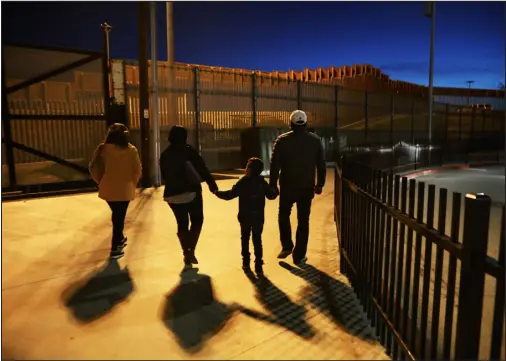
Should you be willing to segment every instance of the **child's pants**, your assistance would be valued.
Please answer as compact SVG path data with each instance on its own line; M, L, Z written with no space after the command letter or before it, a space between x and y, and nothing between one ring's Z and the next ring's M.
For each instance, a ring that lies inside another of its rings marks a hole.
M252 237L255 258L255 263L259 264L259 265L263 264L262 258L263 258L262 240L261 236L263 231L264 222L259 220L255 220L251 221L244 221L240 222L241 230L241 253L244 261L249 262L250 258L249 245L250 233Z

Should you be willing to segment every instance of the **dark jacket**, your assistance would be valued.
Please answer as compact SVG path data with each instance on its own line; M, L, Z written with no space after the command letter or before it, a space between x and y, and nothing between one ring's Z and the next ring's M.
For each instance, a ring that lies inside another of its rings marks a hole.
M160 162L161 175L165 185L164 198L188 192L201 192L202 188L200 184L191 184L187 177L185 161L190 161L203 180L207 183L212 192L218 188L204 161L197 151L189 145L184 145L170 145L160 156Z
M243 176L233 187L231 190L225 191L218 191L216 194L220 199L229 200L239 197L239 211L238 218L240 222L259 221L263 221L264 219L265 198L271 199L275 199L276 193L261 176Z
M276 188L279 177L280 189L281 193L302 192L313 192L315 185L315 175L317 175L317 180L316 185L323 188L326 177L326 166L324 158L323 149L320 139L316 134L308 132L304 128L290 131L279 136L275 141L272 152L270 170L270 185Z

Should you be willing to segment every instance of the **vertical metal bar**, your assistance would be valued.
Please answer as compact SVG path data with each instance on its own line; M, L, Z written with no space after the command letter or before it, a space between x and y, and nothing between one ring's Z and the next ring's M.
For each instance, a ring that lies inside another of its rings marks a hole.
M406 276L403 277L404 255L404 250L406 227L404 224L399 224L400 228L399 237L399 249L397 263L397 269L396 288L394 325L395 329L402 335L405 327L402 322L404 314L407 314L407 310L402 308L401 304L403 300L402 293L404 287L404 292L406 292ZM401 193L400 197L401 201L400 211L405 214L407 210L408 188L408 181L406 177L402 177ZM398 359L399 353L398 354L399 347L394 347L393 359ZM404 298L404 304L408 303ZM409 228L407 232L410 232Z
M479 355L481 328L485 282L485 273L484 263L487 253L491 199L487 196L482 194L467 194L465 198L464 230L462 243L463 251L460 280L459 297L459 304L457 316L456 346L455 359L477 360Z
M364 246L364 277L366 285L365 284L366 290L365 289L366 295L370 296L370 284L372 277L372 253L373 249L372 218L372 206L370 202L364 197L365 219ZM371 168L367 167L366 171L367 177L367 184L364 190L371 195L372 183L373 177ZM371 316L372 310L372 303L370 297L366 297L364 308L367 314Z
M200 131L200 115L201 117L200 110L200 70L197 65L194 69L194 95L195 117L195 143L199 154L201 154Z
M439 335L439 321L440 315L441 295L443 260L443 248L437 245L434 285L431 332L430 343L431 341L429 359L438 359L437 355ZM445 235L445 234L447 203L447 190L441 187L439 194L438 227L438 231L440 235Z
M420 358L425 360L427 352L427 330L429 315L428 310L429 304L430 288L432 257L432 242L425 238L424 270L423 271L422 298L421 313L421 323L420 332L421 336L420 345ZM428 187L427 212L427 227L433 230L434 226L435 191L435 185L431 184Z
M461 140L462 140L462 109L463 108L459 107L459 120L458 135L458 139Z
M374 230L374 274L372 284L373 294L377 300L380 294L381 263L380 255L380 251L381 229L381 218L382 210L376 205L374 215L375 219ZM378 170L375 170L375 187L373 196L379 199L381 195L381 188L382 172ZM379 315L377 311L375 311L375 316L373 322L377 332L379 333L380 325L380 319Z
M394 130L395 110L394 96L392 93L390 101L390 108L391 112L390 117L390 130L389 128L390 134L389 136L390 140L390 146L392 151L391 154L392 155L391 160L390 166L392 167L396 165L394 163L395 157L394 140L393 136Z
M104 100L104 114L106 121L108 127L114 123L114 120L110 118L111 95L110 78L111 74L109 41L109 34L112 28L107 22L106 22L101 25L104 31L104 53L102 57L102 76Z
M124 117L125 123L124 123L128 128L130 125L130 114L129 110L130 106L130 100L128 94L128 87L126 73L126 67L125 62L123 59L121 62L122 66L123 78L124 100L125 104L125 113Z
M447 290L446 294L445 317L444 326L443 349L443 358L447 360L451 358L453 325L453 319L455 300L456 274L457 259L456 256L450 253L449 255L448 278L446 289ZM451 238L454 243L457 243L459 238L461 205L461 194L454 192L452 202L451 234Z
M415 99L416 98L412 97L411 112L411 144L414 145L415 143L415 135L414 131L415 117Z
M388 310L388 301L389 287L393 287L390 281L390 268L391 242L392 220L390 216L386 214L385 219L386 224L384 246L384 259L383 272L382 295L382 307L386 314L390 317ZM393 203L393 174L384 175L383 181L386 187L385 192L386 198L384 201L391 207ZM391 334L388 328L384 327L384 342L388 354L391 354Z
M387 313L392 323L394 323L396 319L394 297L395 299L395 289L396 283L400 275L396 273L396 265L399 261L397 251L398 221L394 218L392 218L392 236L391 240L392 244L391 246L390 279L388 302ZM392 189L393 196L393 202L392 206L397 210L399 210L400 175L395 175L394 182ZM394 340L390 331L387 340L387 349L388 354L392 355L392 347L395 354L397 347L393 344ZM389 200L392 201L392 196L391 195Z
M369 126L368 105L368 92L366 91L364 91L364 118L365 122L364 127L364 135L365 143L369 142L368 141L368 130Z
M15 162L13 148L13 144L11 122L9 107L6 89L6 81L5 60L4 56L5 52L3 45L2 48L1 80L2 94L1 92L2 100L2 125L4 128L5 149L9 174L9 188L15 188L17 185L17 178L15 166Z
M302 84L301 80L297 80L297 108L300 110L302 110Z
M139 2L138 14L139 38L138 36L139 56L139 92L141 137L141 153L143 166L142 169L142 185L145 189L151 186L151 182L150 141L149 110L149 95L148 60L149 48L148 44L149 30L149 2Z
M471 130L470 139L472 140L474 139L475 123L475 114L476 108L474 107L472 108L471 125Z
M449 139L449 105L447 102L445 105L445 140L445 144L448 139Z
M384 297L384 291L385 273L384 269L386 265L385 253L386 241L385 229L386 230L385 224L387 220L387 216L385 212L381 209L380 226L379 251L378 283L378 297L381 309L385 310L386 305L386 301ZM386 204L387 198L387 191L388 183L387 174L383 173L380 179L381 185L381 201ZM386 325L383 319L380 319L380 325L379 334L383 344L386 339Z
M494 303L494 308L492 332L490 358L492 360L499 360L501 356L501 347L504 340L503 334L503 326L505 307L505 285L504 281L496 280L496 291ZM505 241L505 208L503 205L502 210L502 219L501 224L499 254L498 262L501 267L505 268Z
M156 188L161 185L161 178L159 165L160 151L160 137L159 114L159 103L158 80L158 66L157 45L156 10L157 2L150 2L150 15L151 45L151 56L152 78L152 112L151 110L153 128L152 126L153 138L152 146L153 148L152 152L153 158L152 160L153 164L153 182Z
M251 76L252 78L252 127L256 127L257 125L257 75L254 71Z

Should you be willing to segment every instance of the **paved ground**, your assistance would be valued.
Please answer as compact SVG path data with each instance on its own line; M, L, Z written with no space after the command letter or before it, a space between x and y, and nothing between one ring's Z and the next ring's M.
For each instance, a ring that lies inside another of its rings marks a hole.
M29 359L349 359L390 359L373 339L373 333L352 290L343 276L338 273L338 258L333 217L333 181L331 173L324 194L315 199L312 216L308 266L301 269L293 267L290 260L281 266L276 258L279 248L276 214L278 201L268 201L264 237L266 282L259 282L246 276L241 270L239 227L236 221L237 201L220 201L206 190L204 196L206 220L196 256L200 259L199 270L182 272L181 252L175 236L176 225L168 206L161 200L162 189L141 194L131 206L127 218L126 233L130 237L125 256L116 263L107 263L110 232L108 206L94 194L2 203L2 358ZM235 180L224 180L218 182L221 189L231 188Z

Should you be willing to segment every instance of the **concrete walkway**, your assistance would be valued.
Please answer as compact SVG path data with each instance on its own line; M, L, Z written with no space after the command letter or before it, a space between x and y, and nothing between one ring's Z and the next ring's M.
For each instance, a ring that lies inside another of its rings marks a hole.
M129 207L126 230L129 240L125 257L114 263L107 262L110 240L110 216L108 206L94 194L2 203L2 359L309 359L390 359L377 343L353 291L339 271L335 225L333 219L333 178L331 173L324 194L315 199L312 210L308 267L294 268L290 259L280 264L276 258L280 248L277 226L277 200L267 203L264 239L266 281L261 282L245 275L241 268L239 226L236 220L237 201L221 201L204 189L205 223L198 249L199 269L181 273L182 263L173 214L162 199L162 189L145 191ZM229 189L236 180L218 181L220 189Z

